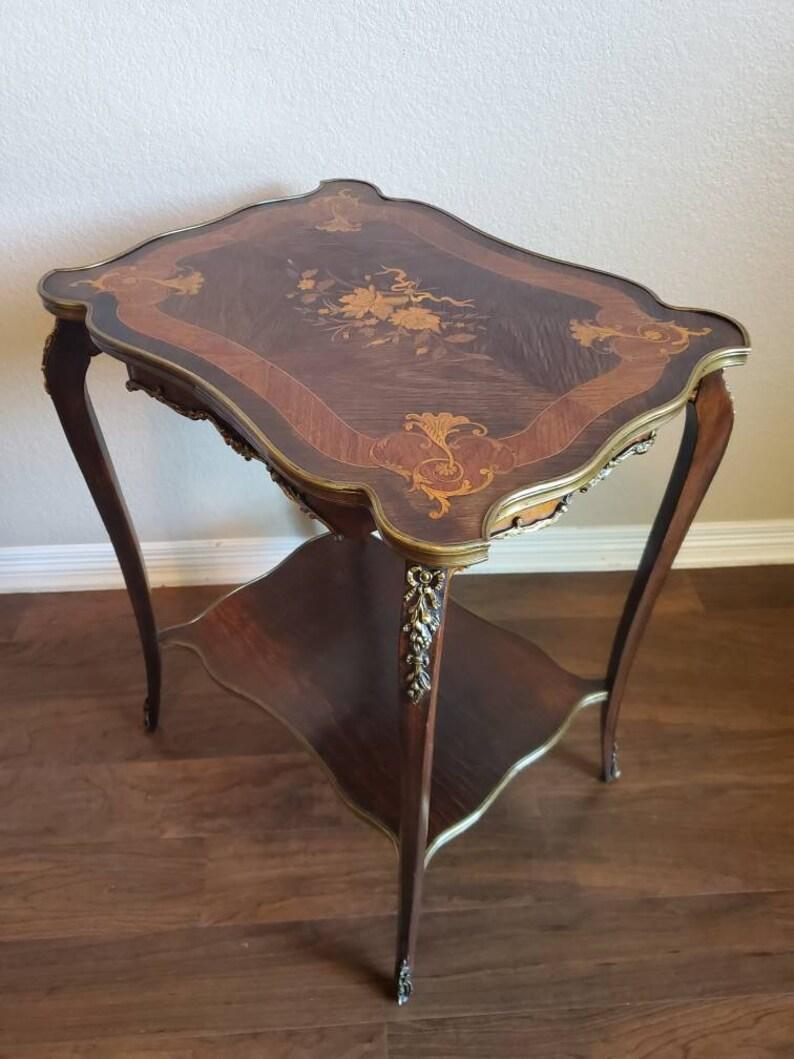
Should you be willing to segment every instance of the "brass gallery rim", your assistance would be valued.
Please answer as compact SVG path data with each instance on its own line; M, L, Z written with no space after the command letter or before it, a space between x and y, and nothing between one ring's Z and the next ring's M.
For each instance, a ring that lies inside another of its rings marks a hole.
M459 569L487 559L491 539L501 524L512 521L528 508L557 500L587 485L622 450L675 415L688 402L705 374L745 361L750 351L749 345L725 347L709 353L697 363L681 392L665 404L646 411L615 431L591 458L565 475L530 486L511 489L491 503L482 520L480 538L442 544L399 530L386 514L374 485L354 479L335 480L304 470L271 441L266 432L214 384L173 361L109 335L94 324L92 303L64 298L53 299L44 289L48 278L56 273L84 271L97 265L50 271L40 280L39 291L45 306L59 318L85 321L86 328L101 350L127 363L157 366L174 378L188 384L198 400L206 403L300 488L315 496L349 505L367 506L383 539L407 558L433 565ZM439 518L448 507L450 497L457 495L452 489L443 490L432 484L425 493L440 506L430 517ZM329 182L323 181L318 188L305 194L247 205L224 216L221 220L269 203L309 198ZM133 249L154 244L169 237L211 225L216 221L206 221L142 241ZM489 236L493 242L553 263L568 264ZM667 305L641 284L629 280L635 288L648 291L661 307L674 313L700 311ZM467 229L478 232L472 225L434 207L435 212L448 216ZM390 199L374 189L385 202L411 203L415 200ZM98 265L114 263L133 251L129 250ZM718 314L738 327L744 339L748 337L743 327L723 314ZM588 268L587 272L612 277L614 273ZM414 424L427 432L437 424ZM382 466L387 466L389 457L386 453Z
M59 272L77 272L109 264L152 243L228 220L246 211L277 203L298 201L310 198L328 184L358 184L368 186L384 201L430 208L473 232L506 248L526 253L550 263L584 268L587 272L626 282L643 291L665 308L675 312L712 312L702 307L673 305L664 301L647 285L617 273L591 266L582 266L568 260L533 251L487 232L443 208L415 199L387 196L373 183L359 179L332 178L320 181L316 188L293 195L261 200L238 207L210 219L160 233L134 244L121 252L87 265L79 265L49 270L41 278L37 287L38 293L48 310L54 315L81 321L85 316L85 303L76 299L51 299L43 287L49 277ZM745 344L743 348L749 353L751 344L748 331L742 322L721 311L720 316L738 328L742 334Z

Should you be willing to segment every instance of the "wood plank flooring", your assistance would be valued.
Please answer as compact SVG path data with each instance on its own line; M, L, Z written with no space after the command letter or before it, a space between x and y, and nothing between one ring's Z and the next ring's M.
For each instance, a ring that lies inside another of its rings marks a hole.
M662 597L632 678L621 728L623 779L608 788L598 782L597 712L582 713L561 747L517 778L479 825L439 853L429 869L414 999L401 1010L391 1000L396 862L390 843L342 807L320 769L276 722L251 705L216 688L186 651L167 653L162 730L152 738L142 731L143 672L126 597L119 592L0 596L0 1059L556 1059L791 1059L794 1047L794 567L676 572ZM566 666L592 677L601 672L628 579L624 573L458 578L454 595L477 613L531 638ZM159 622L182 621L220 594L214 587L156 591Z

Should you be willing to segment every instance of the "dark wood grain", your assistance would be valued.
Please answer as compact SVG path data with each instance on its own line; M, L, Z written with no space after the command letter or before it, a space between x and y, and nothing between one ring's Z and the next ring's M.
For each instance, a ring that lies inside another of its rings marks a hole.
M691 1003L650 1004L599 1008L577 1008L543 1011L520 1017L473 1017L457 1020L433 1020L394 1027L389 1036L389 1059L483 1059L487 1056L502 1059L558 1059L781 1059L790 1053L794 1025L794 997L786 994Z
M409 701L399 695L406 676L398 657L404 584L402 561L373 537L360 541L336 540L329 535L307 542L273 573L232 593L196 621L161 633L164 646L178 645L196 652L217 681L278 715L324 761L345 800L396 838L400 832L402 725ZM568 673L529 644L450 603L438 686L439 706L428 827L428 844L478 810L517 761L552 740L580 700L604 686ZM407 768L415 785L426 761L420 732L406 733L411 753L416 750L419 774ZM423 724L430 718L420 711Z
M423 888L433 782L433 763L438 695L446 623L447 601L451 577L445 570L436 570L408 562L406 567L398 635L398 664L399 678L398 701L400 738L399 873L397 952L395 963L395 984L398 1003L405 1004L412 995L418 928Z
M267 1032L182 1037L160 1035L142 1040L136 1036L69 1043L49 1043L45 1045L14 1045L11 1051L0 1046L0 1059L387 1059L385 1032L380 1026L332 1026L313 1029L286 1029Z
M59 320L48 340L43 363L45 382L65 434L116 552L136 618L147 674L147 695L144 708L144 720L148 729L155 730L159 717L161 670L159 649L145 571L138 543L86 386L86 375L93 355L97 352L84 328L74 322Z
M606 464L611 446L637 438L668 402L683 403L701 371L742 359L748 338L739 325L715 313L670 308L637 283L550 259L505 244L432 207L386 198L364 181L332 181L306 196L249 207L216 222L161 237L99 266L49 273L39 286L45 305L57 315L86 320L94 342L129 365L131 376L161 399L182 405L188 415L213 418L325 502L357 503L370 509L382 533L395 543L410 541L422 560L433 563L434 550L450 566L484 557L485 548L465 550L490 534L489 509L510 493L582 474L592 462Z
M771 570L767 567L757 567L743 568L729 583L724 571L718 568L694 570L692 576L699 597L707 613L727 614L734 611L755 612L762 616L775 607L789 608L794 594L794 566L781 566Z
M336 798L327 797L322 775L310 767L304 755L297 751L292 755L273 755L266 770L261 769L261 757L226 758L235 762L233 778L212 759L170 761L170 773L162 760L120 764L65 766L59 773L59 797L53 800L50 770L45 766L9 765L0 773L0 788L7 811L0 821L0 843L12 848L25 837L44 842L53 833L75 842L89 829L92 841L124 841L142 832L158 838L181 838L225 833L237 818L241 806L246 805L255 815L250 824L255 835L270 830L287 831L295 827L333 827L350 816ZM193 787L193 808L186 818L184 795Z
M341 809L319 766L299 751L267 713L212 686L187 651L165 653L169 708L155 741L143 734L129 705L145 690L128 603L122 592L1 597L0 712L14 722L0 730L0 1056L15 1059L151 1059L361 1056L390 1057L540 1056L546 1059L770 1059L785 1056L794 1036L791 885L794 863L787 823L794 811L794 672L789 659L794 617L794 578L789 567L762 570L674 571L649 627L624 704L620 737L632 766L617 787L593 783L600 739L596 714L584 714L561 746L514 781L480 825L435 857L425 883L419 990L409 1007L398 1011L390 997L396 902L395 858L382 838ZM518 632L530 633L564 663L602 669L626 587L623 573L532 578L455 578L453 596ZM159 624L182 620L208 601L214 589L154 591ZM84 660L104 642L109 664L91 668Z
M721 371L702 380L694 400L688 404L683 438L667 489L647 542L619 624L607 671L609 698L603 708L602 766L604 780L611 781L619 776L616 736L621 704L634 658L653 609L673 562L723 457L733 427L733 406Z
M394 1021L398 1010L387 987L395 923L391 915L282 924L192 927L129 937L61 939L4 943L0 968L0 1026L8 1043L132 1035L146 1025L162 1033L194 1033L198 1017L204 1030L219 1033ZM429 913L423 917L423 985L407 1008L410 1019L527 1012L571 1006L600 1006L764 995L789 985L794 971L793 898L792 894L730 894L667 899L613 900L602 898L539 904L520 917L512 907Z

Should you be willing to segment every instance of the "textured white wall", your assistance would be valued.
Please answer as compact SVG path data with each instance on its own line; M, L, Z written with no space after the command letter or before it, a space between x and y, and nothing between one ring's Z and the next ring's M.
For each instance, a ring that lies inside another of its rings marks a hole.
M0 545L93 542L104 537L40 385L40 349L51 322L34 295L37 277L49 267L91 263L162 230L200 221L250 200L309 190L323 177L363 177L390 194L431 201L492 232L545 253L610 269L646 282L666 300L726 311L748 324L756 349L754 362L729 374L739 413L735 441L703 514L709 519L794 517L792 286L792 5L790 0L416 0L134 0L5 0L0 11L0 117L2 121L0 244L0 416ZM93 392L143 539L289 534L303 524L261 472L228 452L209 425L186 422L142 396L125 394L121 366L108 362L93 367ZM568 524L641 522L654 508L675 430L667 441L578 502Z

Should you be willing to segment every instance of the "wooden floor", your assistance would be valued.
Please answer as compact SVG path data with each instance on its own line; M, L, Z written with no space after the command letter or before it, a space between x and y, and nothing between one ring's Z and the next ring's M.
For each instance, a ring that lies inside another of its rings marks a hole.
M794 1057L794 567L675 573L661 601L630 684L621 733L623 779L609 788L597 782L597 715L582 713L562 746L513 782L482 823L438 854L429 872L414 999L402 1010L391 1001L396 861L388 841L347 812L315 765L274 720L213 686L194 657L174 650L167 657L162 730L153 738L141 731L143 676L125 596L118 593L0 596L0 1059L386 1059L752 1059ZM628 577L621 574L460 578L454 594L474 610L533 639L570 667L592 676L601 670ZM219 593L205 588L156 592L158 615L163 624L184 619Z

